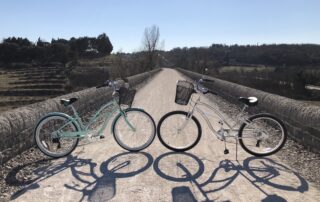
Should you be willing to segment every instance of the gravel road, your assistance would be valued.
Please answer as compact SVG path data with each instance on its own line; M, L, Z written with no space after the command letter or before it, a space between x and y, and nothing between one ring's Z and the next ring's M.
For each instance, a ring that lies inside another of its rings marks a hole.
M238 161L235 157L235 144L229 143L228 147L230 151L228 155L223 154L224 144L211 134L210 130L201 118L196 115L202 126L203 131L202 138L196 147L186 153L175 153L168 150L156 138L150 147L140 153L130 153L125 151L118 146L110 133L110 128L106 132L106 139L87 145L78 147L73 154L65 158L43 162L37 166L30 175L32 179L29 183L22 184L23 189L10 196L15 201L52 201L56 202L63 201L173 201L302 201L319 201L320 191L316 185L303 177L280 158L276 156L265 158L256 158L248 154L239 147ZM146 85L138 91L133 105L144 109L153 116L156 124L165 113L174 110L188 110L187 106L181 106L174 103L176 81L183 78L177 71L170 69L165 69L158 74ZM9 176L18 181L25 180L18 177L24 166L16 166ZM221 105L204 96L203 101L215 106ZM212 117L212 122L217 128L217 118ZM222 110L221 114L225 114L226 110Z

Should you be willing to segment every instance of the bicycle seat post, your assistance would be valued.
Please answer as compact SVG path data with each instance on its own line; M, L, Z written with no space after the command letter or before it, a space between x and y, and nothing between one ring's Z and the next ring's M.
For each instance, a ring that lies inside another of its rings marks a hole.
M245 103L244 105L240 113L240 114L244 113L244 112L248 107Z
M74 106L72 104L68 106L72 109L74 115L76 115L77 117L78 114Z

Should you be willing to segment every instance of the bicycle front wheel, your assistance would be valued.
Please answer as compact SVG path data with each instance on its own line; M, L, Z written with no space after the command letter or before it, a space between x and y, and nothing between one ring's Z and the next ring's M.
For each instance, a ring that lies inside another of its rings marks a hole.
M76 147L80 139L74 137L72 138L62 138L53 136L54 133L59 134L65 132L74 132L78 131L77 126L71 121L67 115L61 113L57 114L50 114L42 118L38 123L34 131L34 136L36 144L40 150L42 152L48 156L56 158L62 157L67 155L71 153Z
M132 108L124 109L125 115L120 114L116 117L112 128L115 140L121 147L129 151L135 151L133 152L139 151L146 148L151 144L155 137L156 129L155 123L152 117L146 112L140 109Z
M199 122L194 116L190 117L187 112L181 111L172 111L163 116L160 120L157 129L159 139L162 144L169 149L177 152L186 151L192 148L197 145L201 137L201 127Z
M287 137L287 132L283 122L279 119L269 114L258 114L248 118L248 122L242 124L239 130L239 142L243 149L249 153L256 156L268 156L273 154L279 151L284 145L286 141Z

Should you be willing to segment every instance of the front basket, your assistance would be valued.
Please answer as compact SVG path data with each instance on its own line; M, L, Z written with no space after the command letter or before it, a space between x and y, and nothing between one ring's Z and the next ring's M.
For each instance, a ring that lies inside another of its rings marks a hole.
M137 90L128 88L122 87L121 86L118 92L119 92L119 104L122 104L127 105L131 107L133 101L136 93L136 91Z
M187 105L189 102L191 96L194 91L194 86L191 82L179 80L176 87L176 93L175 102L178 104L183 105Z

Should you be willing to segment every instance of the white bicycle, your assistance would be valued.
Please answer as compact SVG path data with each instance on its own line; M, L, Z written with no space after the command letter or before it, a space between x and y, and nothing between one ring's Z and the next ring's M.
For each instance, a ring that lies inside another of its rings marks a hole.
M203 82L214 82L213 80L205 79L200 79L194 83L187 81L178 81L176 91L175 103L182 105L189 105L189 111L173 111L166 114L160 119L157 127L157 131L160 142L169 149L175 151L185 151L190 149L197 145L201 137L202 130L199 122L193 113L198 112L204 119L207 123L211 131L216 135L218 139L225 142L225 154L230 153L226 147L226 139L231 137L236 139L245 151L255 156L266 156L271 155L279 151L285 144L287 137L287 131L282 121L273 115L264 113L254 115L247 118L244 116L244 112L248 107L257 105L259 100L255 97L247 97L249 98L240 97L239 101L245 104L240 112L236 117L234 124L229 123L217 109L201 101L201 95L209 93L216 95L216 93L203 86ZM219 129L214 129L207 115L211 115L207 111L213 111L218 118ZM195 96L194 92L200 94L200 96ZM205 110L201 108L205 106Z

